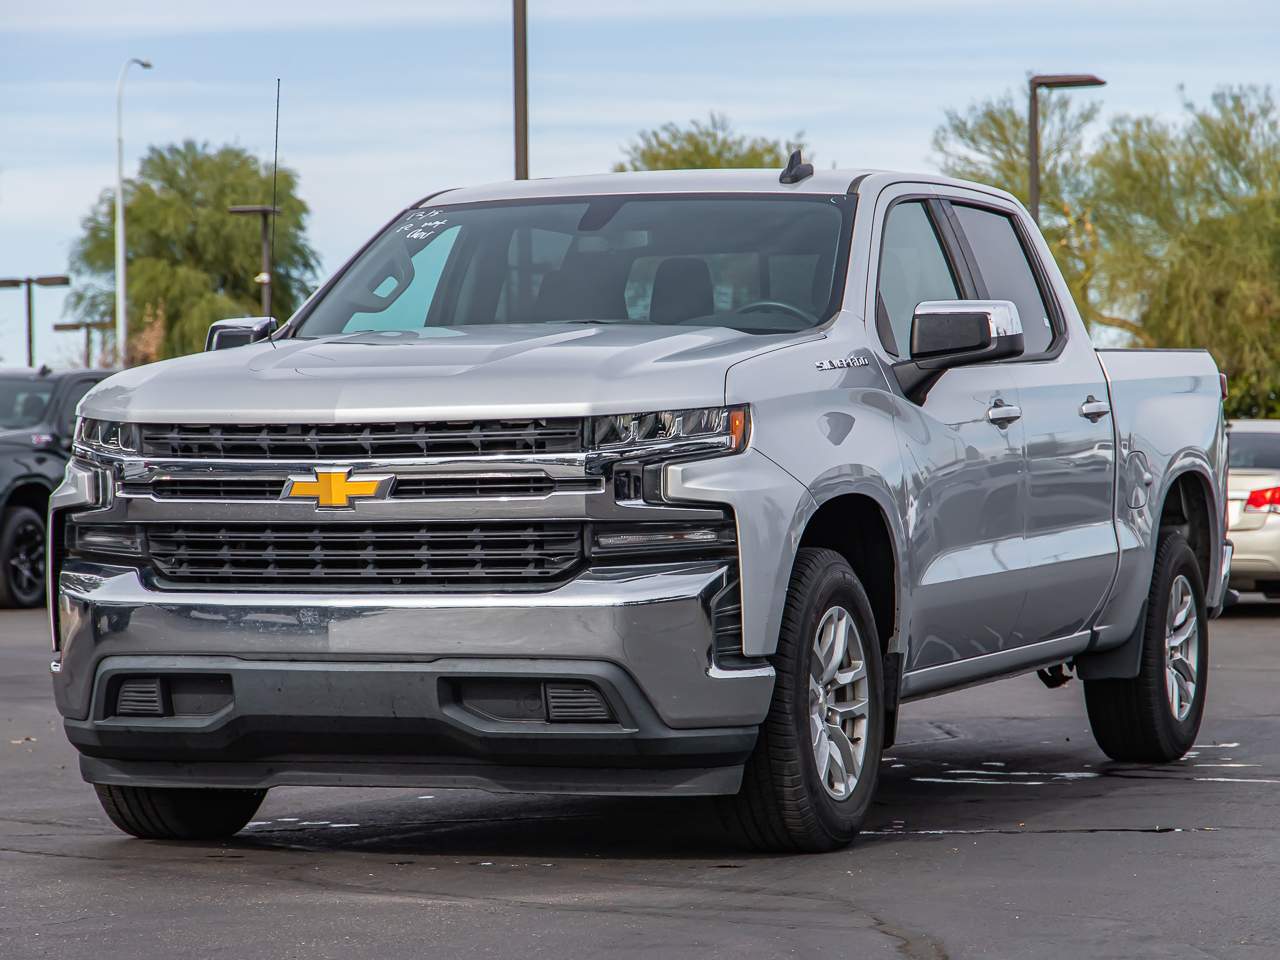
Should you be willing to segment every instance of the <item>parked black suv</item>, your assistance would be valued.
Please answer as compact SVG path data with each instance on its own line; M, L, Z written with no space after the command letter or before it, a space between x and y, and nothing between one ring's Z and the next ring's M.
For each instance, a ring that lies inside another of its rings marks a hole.
M48 367L0 370L0 607L34 607L45 600L45 525L48 497L61 480L70 452L77 404L87 391L112 372L100 370L51 371Z

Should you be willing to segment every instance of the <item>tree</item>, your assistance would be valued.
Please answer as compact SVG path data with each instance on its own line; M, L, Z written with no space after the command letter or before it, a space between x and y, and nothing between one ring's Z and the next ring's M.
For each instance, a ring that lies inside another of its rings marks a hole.
M1091 184L1083 135L1099 114L1097 104L1077 105L1067 97L1050 93L1041 94L1040 123L1041 186L1041 228L1069 287L1087 322L1103 322L1101 317L1091 312L1098 249L1089 196ZM1029 191L1028 117L1025 103L1008 92L1001 97L971 106L964 112L947 110L944 124L936 130L931 141L940 158L940 168L948 175L1001 187L1027 203Z
M1219 90L1204 108L1186 101L1184 117L1174 123L1150 117L1118 116L1088 148L1082 134L1092 115L1059 108L1055 137L1053 111L1046 111L1046 143L1055 144L1057 159L1046 159L1044 220L1047 239L1087 321L1120 329L1138 346L1207 347L1231 380L1230 416L1280 416L1280 367L1275 358L1275 344L1280 341L1280 120L1273 94L1267 88L1239 87ZM964 117L951 113L934 138L945 171L988 181L1022 196L1026 188L1024 138L1003 132L1013 122L1011 97L974 107Z
M226 209L233 204L270 203L272 195L271 168L237 146L214 149L188 140L182 144L151 148L140 163L138 176L125 184L130 337L152 360L200 350L209 324L219 318L260 313L259 289L254 280L261 266L260 219L229 214ZM277 317L288 317L306 297L319 263L304 234L308 207L296 194L297 176L291 169L279 168L276 203L282 210L275 223L272 306ZM68 309L86 320L107 320L114 316L114 193L105 190L82 222L83 233L72 249L71 270L77 281Z
M794 139L783 142L760 137L748 138L744 135L734 133L731 123L725 115L712 112L706 122L695 119L685 129L674 123L638 133L638 138L624 147L625 161L615 164L614 171L722 168L761 168L782 167L793 150L803 148L802 133L797 133Z

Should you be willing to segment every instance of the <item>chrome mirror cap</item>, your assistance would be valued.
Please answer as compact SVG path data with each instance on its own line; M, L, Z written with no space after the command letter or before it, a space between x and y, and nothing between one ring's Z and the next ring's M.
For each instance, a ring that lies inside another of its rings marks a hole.
M219 320L211 324L207 334L205 347L206 351L230 348L260 341L268 338L279 327L274 317L241 317Z

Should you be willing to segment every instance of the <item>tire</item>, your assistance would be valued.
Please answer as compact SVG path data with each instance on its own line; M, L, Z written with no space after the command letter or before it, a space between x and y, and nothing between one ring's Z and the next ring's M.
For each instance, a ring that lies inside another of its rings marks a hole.
M771 659L776 675L771 705L745 769L740 793L721 801L722 817L733 832L755 849L779 852L822 852L844 847L854 839L869 808L878 777L885 722L881 654L871 606L859 580L841 555L829 549L806 548L799 550L790 581L777 652ZM839 632L843 622L848 649L829 685L810 686L822 661L816 647ZM851 755L841 751L839 738L826 740L832 762L820 771L816 733L823 735L834 727L843 731ZM866 708L837 724L819 726L816 714L836 720L835 706L848 707L861 700ZM861 769L852 782L837 769L842 761L846 772L861 747ZM857 669L859 646L861 669Z
M1143 645L1138 676L1131 679L1086 680L1084 685L1088 716L1096 742L1108 757L1121 762L1160 763L1178 760L1193 746L1203 718L1208 672L1208 627L1203 580L1194 554L1182 534L1169 533L1159 541L1142 634ZM1193 684L1188 696L1187 679ZM1179 683L1172 673L1183 677Z
M266 794L266 790L137 787L94 784L98 799L110 820L121 830L141 839L188 841L226 839L239 832L254 816Z
M27 608L41 606L45 600L45 522L41 515L28 507L18 506L6 510L0 518L0 608Z

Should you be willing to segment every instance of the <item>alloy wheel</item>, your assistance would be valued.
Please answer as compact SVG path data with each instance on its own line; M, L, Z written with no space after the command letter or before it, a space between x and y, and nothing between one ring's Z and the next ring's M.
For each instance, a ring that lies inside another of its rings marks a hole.
M1173 580L1170 591L1166 624L1166 690L1170 707L1177 722L1185 720L1192 708L1195 699L1198 676L1199 639L1198 620L1193 590L1187 576L1180 574Z
M863 638L851 613L842 606L833 606L820 619L814 636L809 679L809 712L811 744L819 777L827 793L836 800L843 800L851 795L859 780L865 757L869 715L869 684Z
M27 520L19 525L15 532L8 563L8 575L13 594L22 601L33 602L44 588L45 566L45 540L43 527L34 520Z

